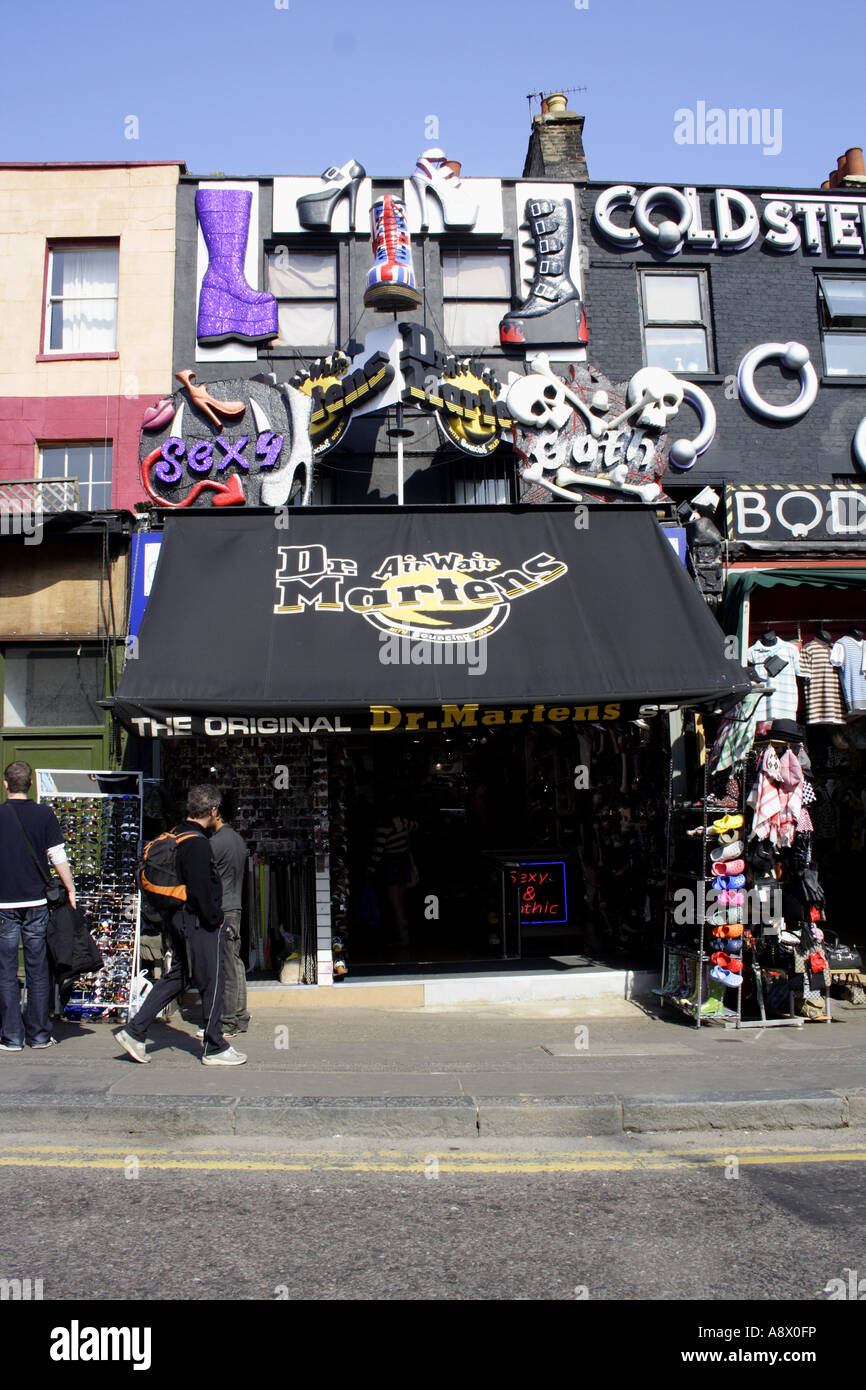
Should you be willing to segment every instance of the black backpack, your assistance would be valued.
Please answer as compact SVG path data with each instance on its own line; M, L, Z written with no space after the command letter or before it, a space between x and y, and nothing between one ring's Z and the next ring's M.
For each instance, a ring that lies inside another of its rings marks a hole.
M180 843L195 836L195 831L178 834L172 831L166 831L144 845L137 869L137 878L141 893L141 914L143 922L157 929L162 928L175 910L187 901L186 885L181 881L177 865L177 848Z

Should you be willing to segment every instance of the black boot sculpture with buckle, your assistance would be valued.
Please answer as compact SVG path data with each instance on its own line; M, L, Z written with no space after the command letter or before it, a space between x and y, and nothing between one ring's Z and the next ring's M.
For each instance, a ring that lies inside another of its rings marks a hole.
M503 345L513 345L569 342L586 343L588 338L585 314L579 291L571 280L570 267L574 234L574 216L571 204L566 200L534 198L527 201L525 218L531 234L535 260L535 274L529 295L506 315L500 324L500 340Z

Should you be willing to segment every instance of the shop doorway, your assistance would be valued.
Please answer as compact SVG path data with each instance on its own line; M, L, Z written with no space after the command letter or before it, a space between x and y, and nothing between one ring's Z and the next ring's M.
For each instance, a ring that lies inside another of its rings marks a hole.
M517 960L565 958L572 962L641 949L646 940L660 940L660 903L649 902L647 884L663 879L665 761L658 738L648 739L626 725L573 728L547 725L466 729L401 735L390 742L380 735L346 740L337 777L331 779L332 833L345 834L345 863L350 891L346 959L352 978L387 969L509 967ZM376 841L394 814L413 824L409 842L417 879L401 894L406 926L402 931Z

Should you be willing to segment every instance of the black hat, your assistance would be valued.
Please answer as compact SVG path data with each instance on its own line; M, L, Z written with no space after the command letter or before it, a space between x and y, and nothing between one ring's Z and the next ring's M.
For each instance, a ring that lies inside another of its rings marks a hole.
M790 742L803 743L805 735L802 728L793 721L784 719L773 720L769 735L773 739L784 739Z

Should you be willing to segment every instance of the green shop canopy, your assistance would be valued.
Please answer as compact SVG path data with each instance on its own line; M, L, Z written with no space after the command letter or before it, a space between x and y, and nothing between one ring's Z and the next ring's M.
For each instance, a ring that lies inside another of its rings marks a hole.
M777 586L796 587L802 586L820 588L828 587L866 589L866 567L858 568L839 566L823 567L803 565L803 566L733 572L729 575L722 612L722 626L726 632L739 631L744 603L753 588L768 588Z

